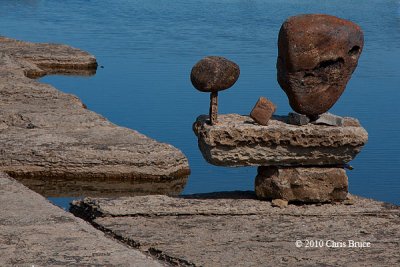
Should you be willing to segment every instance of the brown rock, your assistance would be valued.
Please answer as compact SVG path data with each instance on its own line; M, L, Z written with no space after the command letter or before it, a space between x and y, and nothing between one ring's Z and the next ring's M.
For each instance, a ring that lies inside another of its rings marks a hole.
M289 168L267 167L262 166L258 168L258 174L255 183L255 191L258 198L263 199L285 199L289 201L296 201L308 203L330 202L341 201L345 200L348 192L348 180L345 170L341 168L319 168L315 167L307 168Z
M252 118L258 123L262 125L267 125L273 114L276 110L276 106L270 101L266 98L262 97L260 97L250 114L251 119Z
M288 96L291 107L298 113L313 116L324 113L332 107L342 94L357 65L359 57L362 51L364 40L363 33L360 27L352 22L328 15L310 14L291 17L284 22L280 30L278 44L277 75L278 82Z
M196 63L192 69L190 78L192 83L194 87L200 91L205 92L216 92L227 89L234 85L237 80L239 76L240 72L239 66L235 63L223 57L215 56L208 56Z
M288 206L288 201L283 199L273 199L271 203L272 206L275 207L284 208Z

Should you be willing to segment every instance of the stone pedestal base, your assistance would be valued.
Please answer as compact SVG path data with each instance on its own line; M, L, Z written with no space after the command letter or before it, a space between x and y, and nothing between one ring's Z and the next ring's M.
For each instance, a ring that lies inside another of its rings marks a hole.
M295 168L297 167L283 168L271 166L269 167L262 166L258 168L258 174L255 180L255 191L258 198L263 199L284 199L290 201L309 203L335 202L345 200L348 192L348 179L344 168L303 167Z

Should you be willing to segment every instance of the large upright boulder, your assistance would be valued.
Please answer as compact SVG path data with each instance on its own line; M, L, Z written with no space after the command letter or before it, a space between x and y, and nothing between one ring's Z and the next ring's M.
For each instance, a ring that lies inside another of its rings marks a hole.
M316 14L292 16L284 22L279 33L278 45L277 76L278 82L289 98L290 105L296 112L314 117L327 111L335 104L343 92L356 67L363 48L364 40L363 33L360 27L353 22L328 15Z

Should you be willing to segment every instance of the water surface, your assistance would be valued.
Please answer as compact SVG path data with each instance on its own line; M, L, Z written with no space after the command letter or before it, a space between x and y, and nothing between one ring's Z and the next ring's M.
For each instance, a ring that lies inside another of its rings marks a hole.
M89 51L96 56L100 65L96 76L88 78L55 76L45 77L42 81L53 85L63 91L77 95L89 108L103 115L116 124L135 129L159 141L170 143L182 150L189 159L192 173L183 193L198 193L233 190L252 190L256 168L227 168L211 166L201 156L191 126L197 116L208 112L209 95L195 90L190 83L189 76L191 68L198 60L207 55L219 55L227 57L238 63L241 69L241 75L234 87L219 94L219 112L248 114L260 95L265 96L278 105L277 114L287 114L290 110L286 96L276 81L277 35L281 24L289 16L304 13L325 13L352 20L363 28L365 35L365 46L357 68L343 95L330 112L340 115L357 117L369 133L369 143L351 164L355 169L348 172L350 193L393 203L400 204L400 142L399 137L400 125L398 117L400 113L400 73L398 65L400 61L400 5L398 0L353 0L312 1L302 0L211 0L193 1L143 0L93 1L73 0L67 1L47 0L0 1L0 35L30 41L64 43ZM56 198L57 205L67 205L68 199Z

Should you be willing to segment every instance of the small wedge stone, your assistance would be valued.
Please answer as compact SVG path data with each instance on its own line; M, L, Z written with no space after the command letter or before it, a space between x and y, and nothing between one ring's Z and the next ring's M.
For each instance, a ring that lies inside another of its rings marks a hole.
M250 117L255 120L258 124L263 125L267 125L273 114L276 110L276 107L271 101L264 97L260 97L252 110L250 114Z

